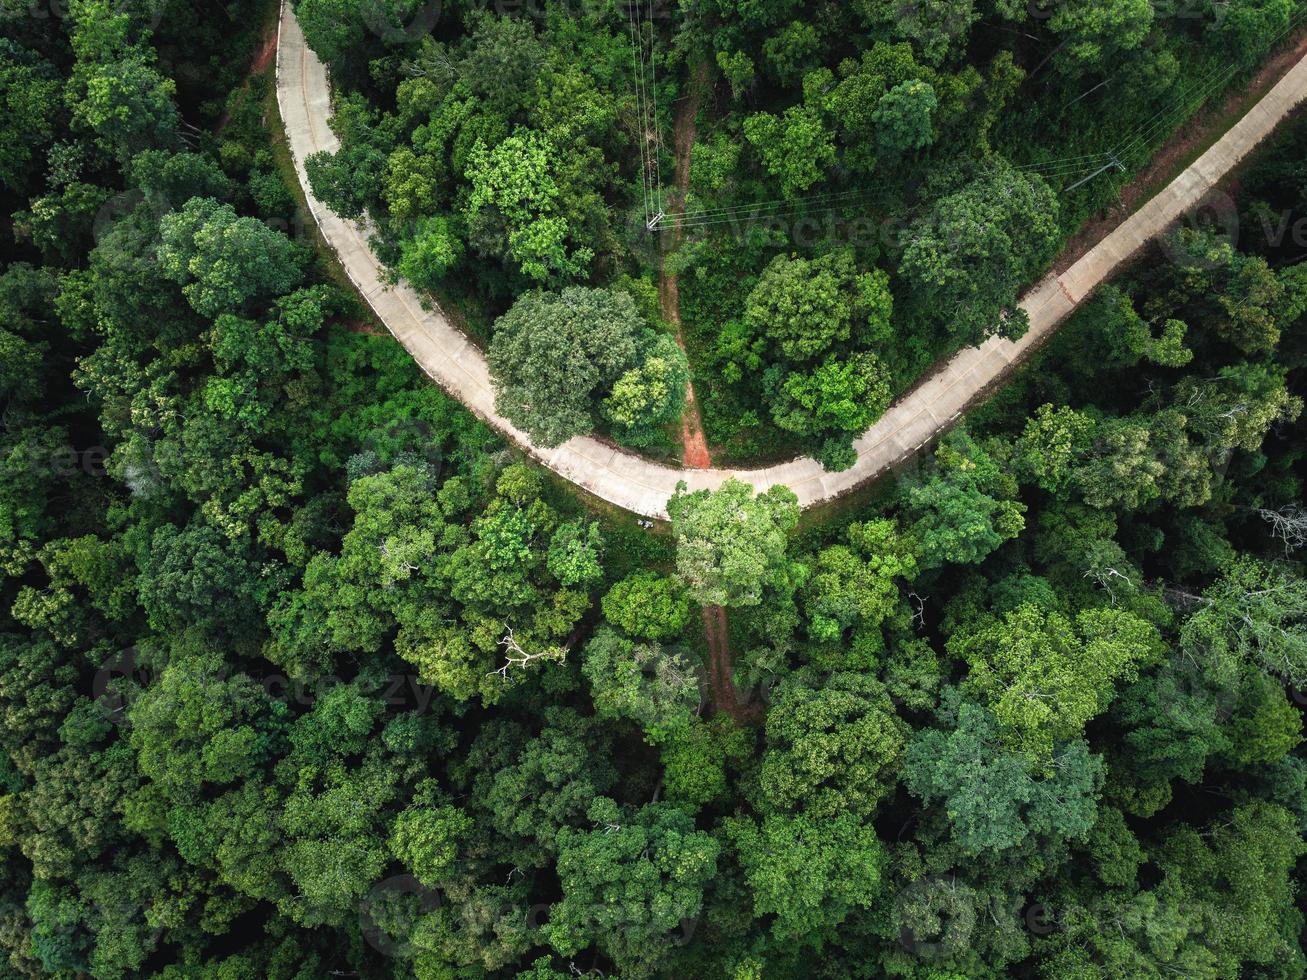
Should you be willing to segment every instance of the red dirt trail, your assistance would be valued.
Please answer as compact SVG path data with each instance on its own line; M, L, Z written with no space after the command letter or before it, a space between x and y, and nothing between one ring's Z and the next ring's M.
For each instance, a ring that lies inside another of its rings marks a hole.
M689 190L691 158L701 94L709 83L707 63L701 60L696 65L687 95L680 101L675 122L676 183L671 203L672 211L683 208ZM681 423L681 437L684 464L689 468L707 469L713 465L704 434L699 404L691 381L688 388L686 404ZM660 305L663 318L674 327L678 344L684 349L679 304L679 280L676 274L663 270L660 275ZM674 251L680 244L682 232L678 226L665 234L665 252Z
M739 701L733 678L733 659L730 647L726 608L720 606L704 606L702 615L708 652L708 675L714 709L724 713L738 723L747 723L750 714ZM688 93L679 105L675 122L676 181L671 205L673 209L683 209L689 190L691 160L701 96L709 88L710 80L707 62L701 59L693 67ZM700 407L691 381L688 388L686 405L681 419L681 436L683 463L688 468L706 469L713 465L703 429ZM663 270L660 275L660 307L664 319L675 328L677 341L684 350L679 303L679 284L677 275ZM681 240L681 229L675 228L665 233L665 252L675 251Z

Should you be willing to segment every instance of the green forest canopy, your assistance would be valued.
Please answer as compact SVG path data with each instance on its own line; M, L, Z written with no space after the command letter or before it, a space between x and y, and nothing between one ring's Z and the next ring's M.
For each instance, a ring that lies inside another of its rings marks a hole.
M589 509L437 390L367 315L302 229L266 66L245 76L273 9L74 0L63 17L0 8L0 187L9 221L0 285L0 977L569 977L1300 977L1307 971L1297 897L1307 805L1301 726L1307 671L1303 244L1269 233L1307 217L1307 125L1292 123L1240 175L1235 240L1195 220L1085 304L1043 353L929 453L840 509L800 521L792 494L740 485L674 497L670 533ZM777 431L840 448L864 421L821 405L881 406L925 365L1035 275L1108 185L1060 195L1015 165L1137 121L1178 81L1216 59L1252 67L1290 8L1248 0L1169 19L1146 3L1068 3L1048 10L1001 3L799 5L687 3L658 24L668 68L703 57L714 88L696 152L692 196L723 206L874 175L889 210L922 231L905 250L801 244L734 230L687 237L681 262L691 355L712 435L744 454L777 450ZM656 316L651 271L623 230L635 201L622 10L546 3L509 17L452 4L433 33L385 28L377 12L421 26L421 9L301 0L305 30L336 73L343 150L312 175L335 208L382 217L379 251L419 285L463 291L528 411L552 351L585 361L592 385L561 392L541 426L597 426L654 453L689 369ZM734 677L709 656L700 604L725 604ZM1065 104L1110 73L1122 81L1109 100ZM945 259L951 246L989 272L970 281ZM1038 212L996 211L995 190ZM717 710L729 682L737 710Z

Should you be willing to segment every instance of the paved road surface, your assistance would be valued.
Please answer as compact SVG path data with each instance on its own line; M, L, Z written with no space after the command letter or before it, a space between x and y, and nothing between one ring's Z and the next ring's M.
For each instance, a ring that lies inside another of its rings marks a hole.
M1109 234L1062 275L1048 277L1021 299L1032 326L1017 343L996 338L960 352L900 401L855 442L859 461L843 473L828 473L809 457L755 470L686 470L641 459L588 437L577 437L552 450L532 445L528 436L494 411L494 393L484 356L437 308L427 308L408 285L388 286L359 226L341 218L312 196L303 163L312 152L335 150L340 144L329 127L329 85L324 65L307 46L289 3L283 5L277 56L277 97L297 172L313 216L347 272L380 319L429 376L471 410L550 469L602 499L647 517L666 518L666 502L682 479L693 489L716 487L734 475L761 490L778 483L791 487L804 508L832 499L881 474L937 437L1031 349L1045 339L1078 304L1143 246L1196 204L1307 95L1307 57L1299 61L1232 129L1159 194Z

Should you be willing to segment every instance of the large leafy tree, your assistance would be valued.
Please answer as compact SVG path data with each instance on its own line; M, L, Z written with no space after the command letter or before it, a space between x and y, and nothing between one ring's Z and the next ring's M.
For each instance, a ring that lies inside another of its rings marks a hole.
M1218 335L1249 354L1273 350L1280 340L1282 315L1292 307L1286 283L1263 258L1238 251L1233 244L1207 229L1180 228L1167 237L1167 246L1181 271L1182 297L1188 298L1191 309L1211 323Z
M1046 404L1039 407L1027 422L1020 438L1016 444L1016 466L1019 474L1049 492L1060 492L1070 480L1073 465L1088 451L1094 428L1092 420L1070 408Z
M936 467L927 471L925 479L907 488L908 510L917 517L912 529L918 542L923 566L937 567L946 563L979 563L1008 539L1016 537L1025 526L1025 505L1016 500L1018 488L1013 476L990 450L1000 448L992 444L982 445L964 431L958 431L945 438L935 452Z
M614 383L643 362L644 324L632 298L624 291L571 287L558 293L528 293L497 321L488 354L489 367L497 388L496 409L544 445L557 445L571 437L592 431L597 423L599 402L613 392Z
M30 163L39 149L53 137L61 112L60 97L61 83L53 66L35 52L21 46L10 38L0 39L0 103L3 107L0 129L0 184L13 191L21 191L31 182Z
M560 192L552 174L557 166L557 154L549 137L534 131L520 130L491 149L478 142L469 157L467 175L472 187L464 211L474 242L503 238L504 255L517 263L528 278L540 283L561 283L584 276L594 252L587 245L568 250L569 225L557 206Z
M256 773L275 756L284 737L282 720L286 706L274 701L259 682L242 674L225 677L226 669L217 650L177 655L131 706L128 716L131 724L131 739L141 771L163 789L170 799L180 803L200 798L205 789L238 784Z
M168 525L159 526L151 539L148 557L141 568L140 587L141 601L152 624L161 630L172 632L198 627L217 637L238 637L250 635L254 605L253 584L255 580L248 558L239 546L227 541L211 527L202 523L193 523L181 529Z
M1220 578L1198 600L1198 607L1181 629L1181 645L1216 665L1233 660L1248 662L1297 686L1307 683L1307 621L1303 618L1307 607L1307 582L1290 567L1242 557L1223 570Z
M894 172L886 164L896 163L903 154L922 149L935 142L941 134L975 113L974 93L982 81L978 73L970 69L953 74L936 71L919 61L910 45L879 40L863 51L860 60L848 59L840 64L836 73L824 68L811 72L804 80L805 101L817 107L831 122L840 140L839 163L865 178L880 168L883 178ZM909 28L912 11L894 11L890 16L898 28ZM881 14L890 12L888 0L866 0L863 10L876 6ZM991 93L1008 85L995 79ZM925 11L929 5L919 5L913 11Z
M424 0L304 0L296 10L308 42L318 54L352 80L366 71L368 58L417 41L437 25L441 8Z
M618 776L610 762L611 740L595 721L558 705L544 710L544 725L537 734L528 733L517 724L500 721L483 726L464 762L453 771L457 779L471 787L475 808L508 845L507 851L521 867L543 866L558 852L562 832L580 825L592 801L613 789Z
M754 914L775 916L770 929L777 940L816 947L836 935L836 930L855 909L869 907L879 893L887 854L870 823L847 811L831 816L768 814L759 822L746 818L728 818L724 828L735 849L751 892Z
M66 95L76 123L92 131L104 146L125 162L142 149L177 146L180 118L173 100L176 89L175 82L158 71L156 50L140 38L130 13L118 9L108 0L75 0L70 9L74 26L71 39L76 62Z
M1049 28L1064 38L1067 59L1080 66L1095 67L1101 65L1107 56L1136 48L1147 38L1154 19L1154 7L1146 0L1076 0L1076 2L1060 4L1053 9L1048 21Z
M583 672L590 683L596 710L600 717L631 719L641 726L648 741L658 744L693 725L700 705L700 674L687 652L655 643L636 643L605 627L586 645Z
M649 342L647 354L641 364L629 370L614 382L611 392L602 404L602 416L613 426L616 434L624 443L638 447L655 445L662 436L662 427L679 418L685 405L690 375L688 361L684 352L670 335L659 334Z
M778 427L806 437L818 444L817 456L828 469L839 470L853 465L858 457L851 441L878 420L892 400L887 369L874 354L863 352L844 359L831 356L810 372L786 371L778 367L769 370L766 380L773 389L772 416Z
M906 725L898 718L884 686L870 676L853 673L837 673L823 679L811 674L794 674L779 686L768 712L766 726L767 747L759 774L760 802L767 811L803 811L819 819L845 812L867 817L892 788L896 764L906 736Z
M632 636L652 640L667 640L679 635L690 621L690 605L684 589L676 580L652 571L635 572L616 584L603 598L602 605L605 618Z
M787 361L805 360L818 357L840 342L882 339L887 333L893 305L884 272L858 273L852 251L844 248L810 260L794 255L779 255L767 266L750 293L745 308L745 319L752 331L767 338Z
M560 834L557 870L563 889L563 899L551 906L546 932L552 945L565 955L573 955L593 944L611 956L626 976L653 975L673 944L673 931L702 911L705 887L715 878L721 846L712 835L696 829L690 814L669 803L651 803L636 809L619 807L613 800L600 796L590 806L586 814L594 829L565 828Z
M1100 895L1083 892L1065 894L1068 910L1059 928L1040 941L1048 971L1060 975L1108 972L1114 975L1162 976L1169 972L1190 975L1231 976L1272 963L1300 968L1303 953L1293 938L1301 917L1293 902L1293 867L1304 851L1291 814L1275 804L1259 802L1235 808L1207 827L1180 825L1164 836L1152 857L1162 877L1153 887L1114 889Z
M987 171L963 188L938 200L929 211L912 225L899 267L920 302L937 311L947 311L947 326L959 345L974 345L994 334L1014 339L1023 335L1028 326L1028 315L1016 304L1021 290L1041 274L1052 259L1060 238L1057 219L1058 207L1054 193L1040 177L1020 172L999 160Z
M677 572L695 598L705 605L748 606L760 604L765 588L789 588L794 570L786 555L786 533L797 524L799 512L796 496L788 488L778 485L755 496L752 486L731 478L717 490L688 493L683 483L668 504L677 541Z
M1096 799L1104 779L1103 760L1091 754L1084 740L1071 741L1059 749L1049 773L1033 772L1027 757L1003 744L999 722L990 711L972 702L955 700L951 712L945 713L946 729L923 729L913 737L902 756L903 781L911 793L927 803L939 802L947 815L950 838L964 856L995 854L1019 845L1033 836L1085 839L1094 824Z
M851 524L843 542L829 546L818 553L802 592L809 633L815 641L826 644L839 644L847 639L853 648L875 656L884 646L879 627L899 610L902 604L897 578L912 580L917 568L911 545L901 536L894 522L884 520Z
M787 198L796 197L823 179L827 169L835 161L836 153L833 136L819 113L807 106L795 106L788 109L780 116L762 113L751 116L744 123L744 134L756 150L768 172L779 182L782 193Z
M225 312L239 312L253 300L287 293L299 282L303 257L291 240L256 219L239 217L231 206L209 198L193 198L177 213L165 215L160 224L159 262L167 275L179 283L195 311L209 318Z
M966 42L973 24L980 19L981 12L974 0L928 0L905 7L890 0L857 0L852 6L870 25L891 31L897 39L909 41L920 51L923 59L931 64L939 64L954 50Z
M1129 678L1161 652L1161 639L1155 627L1129 612L1112 608L1084 610L1072 620L1059 613L1044 611L1027 602L994 621L968 624L950 640L949 650L971 668L964 687L987 699L1011 744L1038 759L1047 759L1056 744L1080 737L1086 723L1109 705L1117 679Z
M899 83L881 97L871 118L877 129L877 137L882 150L892 153L915 150L929 145L934 139L933 117L938 107L938 100L934 88L926 81L914 79Z

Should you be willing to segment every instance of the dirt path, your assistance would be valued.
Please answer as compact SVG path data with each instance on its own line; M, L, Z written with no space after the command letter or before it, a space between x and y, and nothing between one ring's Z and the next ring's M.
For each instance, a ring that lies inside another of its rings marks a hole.
M265 70L272 64L277 52L279 36L278 32L274 27L263 41L256 52L246 73L246 78L252 78ZM215 134L221 134L230 121L230 112L225 110L215 127Z
M708 63L700 58L693 68L686 96L681 100L675 120L674 141L676 161L675 188L668 209L673 212L682 211L688 195L692 153L701 96L709 83ZM699 404L692 379L688 386L686 406L682 416L681 433L683 461L686 468L707 469L713 465L704 434ZM659 292L661 313L665 321L674 327L677 343L685 350L681 328L678 275L663 270L660 274ZM681 243L682 231L678 226L662 239L664 254L674 251Z
M745 724L753 720L754 712L749 711L739 700L733 677L733 661L729 645L729 632L725 607L707 606L702 608L702 617L709 650L708 677L715 710L726 714L738 724Z
M707 60L698 58L691 69L687 93L678 106L674 127L674 144L676 164L675 186L668 210L673 213L683 210L689 191L693 145L702 96L711 83ZM733 659L730 647L726 608L719 606L703 607L702 614L709 657L708 669L714 707L738 722L744 721L733 679ZM700 407L691 381L681 422L682 462L689 469L709 469L712 463L703 428ZM663 318L675 328L677 343L685 350L679 306L679 283L677 274L661 270L659 283L660 306ZM682 230L678 227L666 232L662 240L664 254L674 251L682 241Z
M269 35L256 53L248 72L250 76L257 75L271 65L276 54L278 39L277 31L273 30Z

